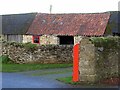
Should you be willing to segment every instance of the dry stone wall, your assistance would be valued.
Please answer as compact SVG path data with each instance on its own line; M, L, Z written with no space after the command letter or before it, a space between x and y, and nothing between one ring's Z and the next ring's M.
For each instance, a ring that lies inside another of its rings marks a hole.
M73 59L72 58L72 52L73 46L67 45L39 45L32 49L29 49L24 47L20 45L15 43L11 44L3 43L2 52L3 55L8 55L10 59L14 61L16 63L21 63L19 64L26 63L72 63Z

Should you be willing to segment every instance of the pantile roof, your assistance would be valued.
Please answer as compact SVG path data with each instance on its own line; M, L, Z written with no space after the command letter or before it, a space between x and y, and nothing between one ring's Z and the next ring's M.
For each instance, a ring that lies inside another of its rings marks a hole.
M105 30L109 19L110 15L109 13L104 13L88 14L52 14L38 13L32 23L28 30L29 31L25 34L29 34L40 35L47 34L64 35L76 35L93 36L99 36L104 35Z

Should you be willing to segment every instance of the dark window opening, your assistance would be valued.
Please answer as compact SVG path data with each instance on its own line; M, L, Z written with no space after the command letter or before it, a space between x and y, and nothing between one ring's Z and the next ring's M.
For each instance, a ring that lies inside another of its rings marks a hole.
M39 44L40 43L39 38L39 36L33 36L33 43L38 43Z
M59 38L59 44L62 45L74 45L74 37L72 36L58 36Z
M113 33L113 36L120 36L120 33Z

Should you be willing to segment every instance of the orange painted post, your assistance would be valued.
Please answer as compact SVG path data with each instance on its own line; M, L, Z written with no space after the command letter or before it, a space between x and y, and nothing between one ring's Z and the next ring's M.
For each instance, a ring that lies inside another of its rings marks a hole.
M79 44L76 44L73 48L73 79L72 77L73 82L78 82L79 80Z

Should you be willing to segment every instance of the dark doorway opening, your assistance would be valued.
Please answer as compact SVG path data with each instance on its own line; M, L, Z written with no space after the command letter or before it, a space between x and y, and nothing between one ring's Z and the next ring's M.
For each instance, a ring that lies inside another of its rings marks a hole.
M120 36L120 33L113 33L113 36Z
M59 38L59 44L62 45L74 45L74 37L72 36L58 36Z

